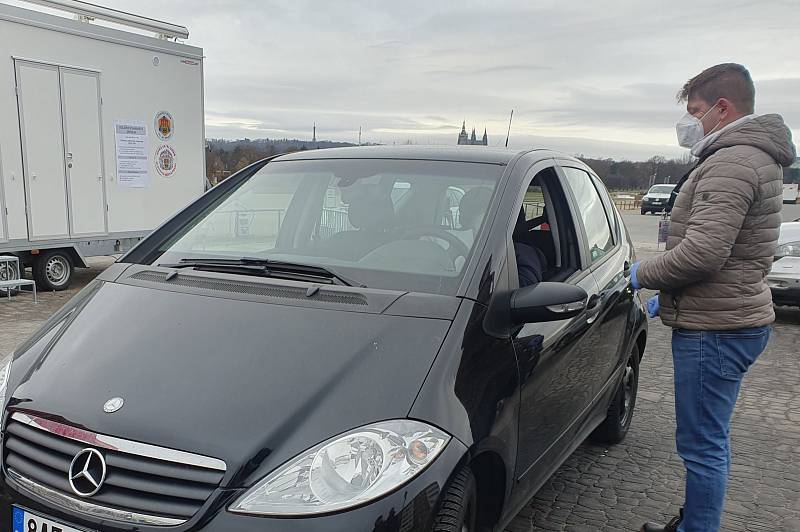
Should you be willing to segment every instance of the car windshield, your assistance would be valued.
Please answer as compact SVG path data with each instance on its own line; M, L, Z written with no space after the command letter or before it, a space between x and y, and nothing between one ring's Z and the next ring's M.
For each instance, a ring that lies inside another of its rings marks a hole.
M653 194L670 194L676 185L656 185L651 188L648 193Z
M271 162L176 232L158 252L153 264L164 264L199 258L264 259L327 267L369 287L448 294L456 292L504 166L494 164L408 160L351 159L347 160L304 160Z

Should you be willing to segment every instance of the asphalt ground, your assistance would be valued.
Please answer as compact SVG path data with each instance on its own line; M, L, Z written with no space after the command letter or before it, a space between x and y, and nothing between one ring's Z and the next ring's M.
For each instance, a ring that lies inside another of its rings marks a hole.
M637 531L644 521L652 518L666 520L676 514L683 498L683 468L675 450L673 376L669 329L653 319L647 347L641 365L639 392L632 428L625 441L613 447L584 444L563 465L507 528L507 532L552 531ZM800 356L796 349L800 339L800 309L780 308L769 346L745 378L732 426L733 463L728 500L722 530L732 532L800 531ZM64 292L41 293L37 304L27 293L0 302L0 358L4 358L74 294L114 260L109 258L95 258L88 269L77 270L72 288ZM654 254L648 242L639 240L657 231L657 217L626 213L625 220L638 245L640 259ZM800 218L800 206L786 206L784 219Z

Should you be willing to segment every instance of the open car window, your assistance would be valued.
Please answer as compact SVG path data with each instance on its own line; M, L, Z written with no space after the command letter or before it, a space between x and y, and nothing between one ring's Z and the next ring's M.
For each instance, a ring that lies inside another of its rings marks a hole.
M173 263L185 258L261 258L331 267L371 287L453 294L457 289L504 167L493 164L406 160L315 160L270 162L203 214L177 231L162 248L156 263Z

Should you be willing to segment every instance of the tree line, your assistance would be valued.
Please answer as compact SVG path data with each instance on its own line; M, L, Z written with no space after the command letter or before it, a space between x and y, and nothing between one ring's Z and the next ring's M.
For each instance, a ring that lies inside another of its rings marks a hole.
M279 154L312 149L322 149L336 147L355 146L351 143L326 141L306 141L295 139L243 139L237 140L211 139L207 141L206 166L206 174L211 184L216 184L235 172L261 159ZM576 155L594 170L603 180L608 188L614 190L647 190L652 184L675 183L694 166L695 160L688 154L682 158L670 159L660 156L655 156L646 161L617 160L609 158L592 158L581 155ZM800 168L787 168L784 172L786 183L800 183Z

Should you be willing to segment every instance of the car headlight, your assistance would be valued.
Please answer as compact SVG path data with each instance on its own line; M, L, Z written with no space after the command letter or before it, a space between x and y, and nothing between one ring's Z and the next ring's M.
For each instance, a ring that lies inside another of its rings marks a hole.
M12 358L0 371L0 409L4 408L7 390L8 379L13 358L13 355ZM0 413L0 419L2 416Z
M793 256L800 257L800 241L794 241L796 242L791 242L778 246L778 247L775 253L775 259L782 258L788 256Z
M420 473L435 460L450 440L449 435L422 422L411 420L393 420L376 423L344 433L312 448L278 468L250 489L228 508L231 512L260 515L291 516L327 513L360 505L380 497L400 487Z

